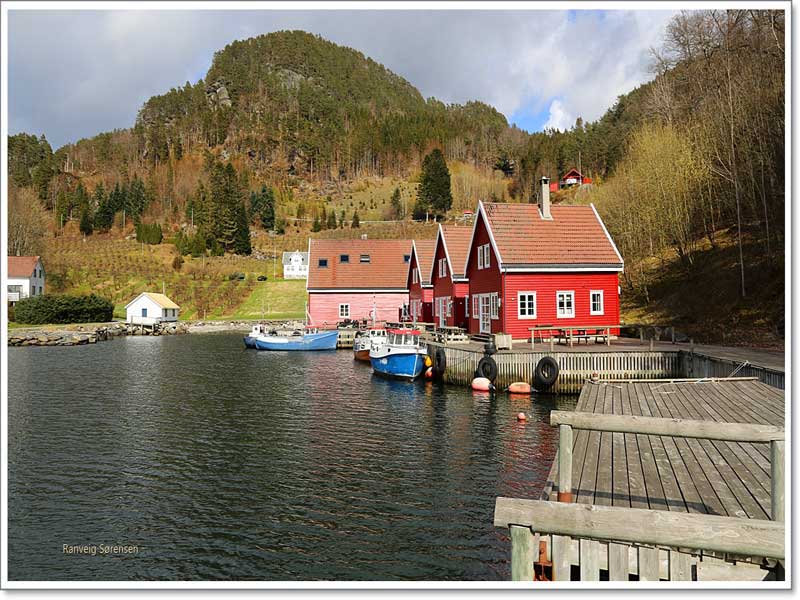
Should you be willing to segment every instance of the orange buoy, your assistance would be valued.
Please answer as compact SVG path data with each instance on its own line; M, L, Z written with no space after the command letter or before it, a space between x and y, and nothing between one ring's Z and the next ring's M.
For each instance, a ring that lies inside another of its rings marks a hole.
M428 367L430 368L427 368L424 375L425 379L432 379L433 375L433 372L432 367Z
M525 421L527 420L527 416L524 412L520 412L519 414L518 412L517 419L519 421Z
M512 394L531 394L531 388L530 384L523 382L515 382L510 384L508 388L508 392Z
M490 380L484 377L477 377L472 380L471 386L473 390L478 391L491 391L494 387L490 381Z

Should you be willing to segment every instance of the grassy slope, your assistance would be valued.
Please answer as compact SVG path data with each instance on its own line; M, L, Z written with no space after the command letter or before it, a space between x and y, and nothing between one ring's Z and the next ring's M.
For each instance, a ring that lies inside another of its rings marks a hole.
M747 296L741 299L738 249L734 235L731 231L722 231L717 234L718 247L713 249L706 239L696 254L693 267L687 270L674 254L651 260L646 267L652 282L649 288L650 304L646 303L643 295L631 294L623 285L622 316L626 322L661 324L675 323L699 342L772 348L782 348L784 343L783 332L785 289L782 257L772 258L767 256L762 245L750 242L745 245L745 277Z
M252 292L236 309L229 317L236 319L255 319L268 318L275 319L304 318L306 298L305 280L284 280L278 281L257 282Z

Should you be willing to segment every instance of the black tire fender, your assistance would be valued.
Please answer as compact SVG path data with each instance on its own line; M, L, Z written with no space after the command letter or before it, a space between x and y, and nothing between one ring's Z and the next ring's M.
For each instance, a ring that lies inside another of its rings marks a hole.
M446 354L444 348L440 347L437 347L432 358L433 358L433 374L438 378L444 375L446 368Z
M534 378L535 386L538 391L544 391L553 386L557 379L559 374L559 366L557 362L552 356L544 356L537 364L534 370Z
M489 356L484 356L479 362L476 371L476 375L480 377L484 377L494 384L498 374L498 368L494 359Z

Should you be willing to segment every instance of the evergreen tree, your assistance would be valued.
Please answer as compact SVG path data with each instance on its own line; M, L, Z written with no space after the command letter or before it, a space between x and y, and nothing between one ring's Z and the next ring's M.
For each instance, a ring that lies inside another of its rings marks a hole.
M359 228L360 226L360 222L359 218L358 213L357 211L354 211L352 219L351 226L353 228Z
M109 230L112 227L115 214L112 205L112 198L113 190L110 194L106 195L101 182L95 189L93 197L93 202L96 207L94 222L94 226L99 230L104 232Z
M415 218L421 218L418 214L428 210L436 215L445 215L452 205L452 200L450 174L441 151L437 148L425 157L423 161L417 204L415 208Z
M316 216L313 223L312 228L312 232L318 232L322 229L319 217L317 216Z
M322 214L320 219L320 223L321 229L326 229L328 226L328 219L326 209L324 205L322 208Z
M404 213L403 206L401 200L401 195L399 187L396 187L391 197L390 205L391 211L391 215L392 219L397 220L404 218Z
M239 202L236 207L237 227L234 245L234 253L248 256L252 251L248 219L245 207L243 202Z
M93 232L92 217L91 219L90 209L88 206L84 206L81 210L81 215L79 227L80 231L85 235L91 235Z
M337 221L335 211L332 208L328 216L327 223L327 228L330 229L336 229L337 227Z

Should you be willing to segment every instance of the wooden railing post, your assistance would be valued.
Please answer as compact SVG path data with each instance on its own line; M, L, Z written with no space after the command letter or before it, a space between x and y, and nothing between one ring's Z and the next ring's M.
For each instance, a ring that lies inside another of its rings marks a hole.
M512 581L532 581L534 576L535 546L535 542L534 535L530 527L518 526L510 525L511 543L511 571Z
M771 484L771 501L772 505L771 514L773 520L782 522L785 521L785 441L781 440L773 440L770 444Z
M558 485L558 494L557 498L559 502L572 502L572 463L573 441L573 430L571 425L559 425L559 459L558 472L559 476Z

